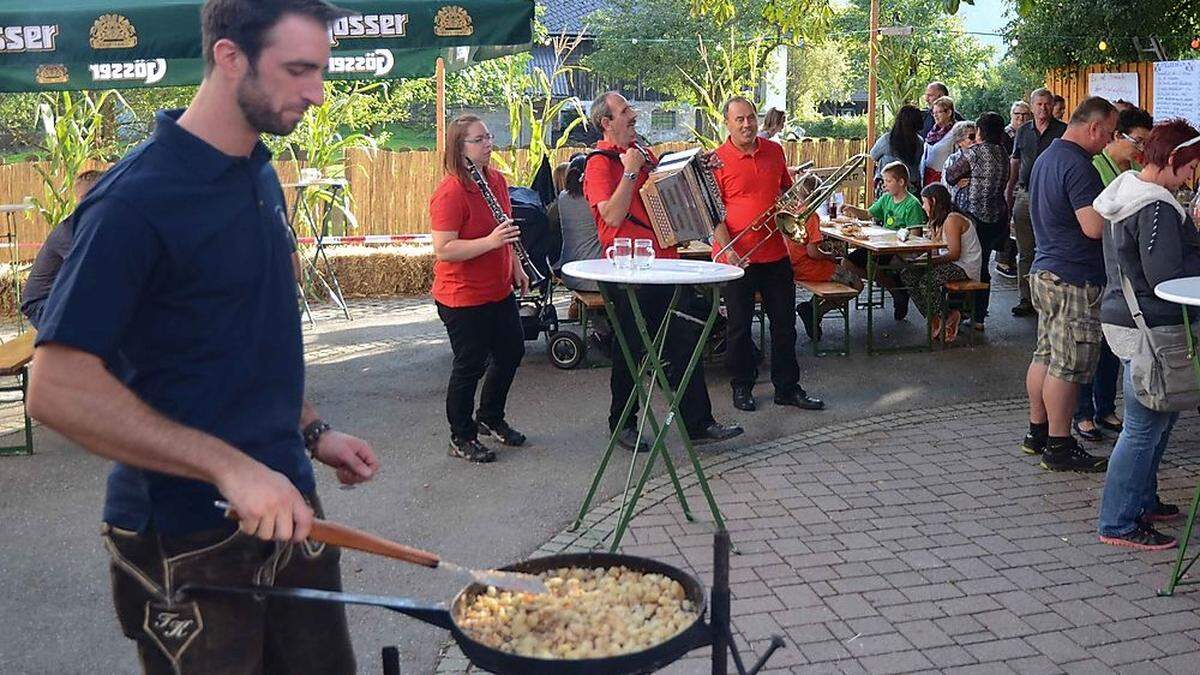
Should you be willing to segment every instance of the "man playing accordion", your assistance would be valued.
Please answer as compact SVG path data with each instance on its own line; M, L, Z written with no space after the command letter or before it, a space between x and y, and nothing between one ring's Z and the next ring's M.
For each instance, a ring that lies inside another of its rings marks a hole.
M618 237L650 239L654 244L656 258L679 258L676 247L661 248L655 238L648 214L639 192L656 160L652 151L636 146L637 111L617 92L606 92L595 99L590 110L590 122L604 135L587 161L584 179L584 193L596 222L601 246L607 248ZM726 426L714 421L701 362L697 367L682 397L680 408L686 430L693 441L699 443L723 440L739 435L744 430L734 425ZM686 338L667 340L664 356L669 363L668 377L673 386L679 382L695 345L697 333L677 317L668 330ZM611 394L609 425L614 432L633 387L633 376L622 357L613 359L610 384ZM665 318L673 291L672 287L642 285L637 290L638 299L652 336ZM612 288L610 294L619 317L618 327L625 329L625 339L634 351L635 361L642 359L645 347L635 331L631 305L619 289ZM640 451L649 449L648 443L639 440L631 425L636 418L636 407L625 428L620 430L618 441L624 448Z

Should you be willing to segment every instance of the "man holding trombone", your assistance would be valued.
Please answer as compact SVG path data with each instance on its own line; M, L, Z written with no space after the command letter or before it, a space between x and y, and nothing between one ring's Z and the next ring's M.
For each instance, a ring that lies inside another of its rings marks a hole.
M771 377L775 392L774 403L810 410L824 409L824 402L808 395L799 384L800 373L795 350L797 334L793 310L795 295L792 270L784 236L777 228L774 215L777 200L793 183L782 148L778 143L758 137L757 112L753 102L739 96L727 100L723 109L729 139L715 151L723 166L714 171L727 212L726 221L719 225L715 233L714 257L745 268L745 276L727 285L725 295L728 318L726 337L727 365L731 374L733 405L740 410L753 411L757 407L753 394L756 372L751 336L753 312L756 292L761 295L771 331Z

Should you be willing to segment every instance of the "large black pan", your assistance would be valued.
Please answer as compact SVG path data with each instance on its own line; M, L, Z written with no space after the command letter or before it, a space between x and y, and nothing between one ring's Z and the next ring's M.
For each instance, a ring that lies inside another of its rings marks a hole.
M661 574L680 583L697 612L696 619L685 629L671 639L642 651L604 658L568 660L544 659L521 656L501 651L474 640L461 629L455 620L463 607L487 588L474 583L458 593L448 608L443 604L427 605L403 598L342 593L310 589L245 586L241 587L190 585L181 588L180 593L234 593L384 607L449 630L466 657L477 667L499 675L589 675L599 673L617 675L651 673L676 661L689 651L712 643L712 630L703 620L706 609L705 590L696 578L679 569L651 559L607 553L592 552L551 556L524 561L502 569L533 574L562 567L603 568L622 566L637 572Z

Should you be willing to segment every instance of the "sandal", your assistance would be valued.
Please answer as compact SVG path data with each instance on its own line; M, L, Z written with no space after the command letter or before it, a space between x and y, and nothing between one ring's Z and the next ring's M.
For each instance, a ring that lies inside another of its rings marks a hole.
M944 342L948 344L955 342L959 331L961 316L960 310L952 310L947 316L945 320L944 335Z
M1091 430L1086 430L1080 427L1080 421L1072 421L1072 430L1082 439L1092 442L1101 442L1104 438L1103 434L1097 426L1093 426Z
M942 339L943 323L942 317L938 316L934 316L930 322L932 338L935 341Z

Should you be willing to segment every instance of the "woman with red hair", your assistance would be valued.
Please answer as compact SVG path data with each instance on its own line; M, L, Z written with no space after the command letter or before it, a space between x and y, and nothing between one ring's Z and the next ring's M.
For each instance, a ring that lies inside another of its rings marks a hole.
M1122 173L1094 200L1094 207L1109 223L1102 242L1108 282L1101 301L1101 326L1112 351L1124 362L1124 426L1109 459L1099 518L1100 542L1143 550L1161 550L1175 547L1176 538L1156 531L1152 523L1176 519L1182 515L1177 505L1162 503L1157 494L1157 469L1179 412L1162 412L1149 409L1138 400L1131 376L1130 360L1138 348L1139 332L1130 308L1140 312L1149 328L1183 325L1178 306L1154 296L1155 285L1171 279L1200 275L1200 237L1191 216L1178 203L1173 193L1194 176L1200 161L1200 132L1184 121L1176 119L1154 126L1143 150L1144 169ZM1123 288L1131 287L1134 298L1127 298Z

